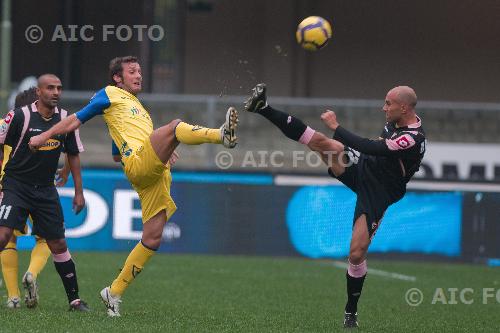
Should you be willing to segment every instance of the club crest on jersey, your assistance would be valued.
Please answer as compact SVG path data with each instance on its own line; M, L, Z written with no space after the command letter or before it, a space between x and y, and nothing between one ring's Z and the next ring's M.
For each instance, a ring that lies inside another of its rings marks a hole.
M38 149L41 151L45 151L52 150L59 148L60 144L61 144L59 140L51 139L50 139Z
M5 118L4 121L6 124L10 124L10 123L12 120L14 116L14 112L12 111L8 112L8 113Z
M402 136L396 140L397 145L404 149L408 147L410 144L410 142L406 136Z

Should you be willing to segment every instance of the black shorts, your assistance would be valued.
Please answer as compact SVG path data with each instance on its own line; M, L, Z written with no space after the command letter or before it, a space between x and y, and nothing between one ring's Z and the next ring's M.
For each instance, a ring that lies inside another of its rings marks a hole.
M347 146L345 150L348 161L347 166L344 173L337 178L329 167L328 172L330 176L336 178L358 195L357 198L353 222L353 227L355 222L362 214L366 215L367 226L370 238L373 236L380 224L382 217L389 206L401 199L404 193L398 194L392 194L388 192L380 179L374 174L369 165L369 159L374 157L363 154Z
M58 193L56 187L52 185L48 186L36 186L27 184L14 179L5 177L2 184L2 198L0 202L0 225L23 231L29 214L32 219L33 227L32 234L50 240L65 238L64 219Z

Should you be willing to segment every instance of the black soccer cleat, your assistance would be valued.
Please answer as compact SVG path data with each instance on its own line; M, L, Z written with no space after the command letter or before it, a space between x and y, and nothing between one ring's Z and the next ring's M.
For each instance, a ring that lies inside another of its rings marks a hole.
M260 83L255 86L252 90L252 94L246 101L244 105L245 110L249 112L257 112L258 110L263 108L267 106L266 93L266 86L264 83Z
M357 312L353 314L351 313L345 313L343 325L344 325L344 328L358 328L359 326L357 320Z
M88 307L87 303L82 300L78 299L70 303L69 311L88 312L90 311L90 308Z

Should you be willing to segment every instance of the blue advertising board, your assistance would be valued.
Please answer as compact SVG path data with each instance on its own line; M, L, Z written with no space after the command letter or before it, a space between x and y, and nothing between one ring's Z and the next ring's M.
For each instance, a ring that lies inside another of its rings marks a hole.
M313 258L343 257L348 255L353 212L356 196L344 186L279 186L274 184L272 175L258 174L173 172L172 196L179 208L164 229L164 239L160 251L175 253L240 254L259 255L300 255ZM82 173L87 206L79 216L71 211L73 190L71 181L59 191L66 221L66 235L71 250L96 251L112 251L129 250L140 240L142 227L140 204L138 197L121 170L108 170L86 169ZM462 192L410 192L388 210L370 248L370 252L394 252L436 254L450 256L460 256L461 250ZM34 243L33 237L20 237L18 243L19 249L30 249Z

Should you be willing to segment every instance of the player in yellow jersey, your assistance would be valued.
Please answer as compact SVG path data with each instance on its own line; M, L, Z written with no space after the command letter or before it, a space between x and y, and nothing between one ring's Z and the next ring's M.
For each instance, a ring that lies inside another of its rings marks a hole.
M119 316L119 306L123 292L139 273L150 258L160 246L164 224L176 210L176 206L170 195L171 176L168 162L176 147L181 143L195 145L206 143L221 144L228 148L235 148L237 141L235 131L237 124L237 111L232 107L227 111L225 123L218 129L214 129L191 125L177 119L155 130L149 114L138 100L137 95L142 90L142 81L141 68L136 57L130 56L114 58L110 63L110 85L97 92L86 107L75 114L68 117L44 133L31 138L30 145L35 150L40 147L52 137L72 131L96 115L102 115L114 143L120 152L124 171L128 179L139 195L142 210L143 228L142 238L129 255L120 273L110 286L103 289L100 294L110 316Z

